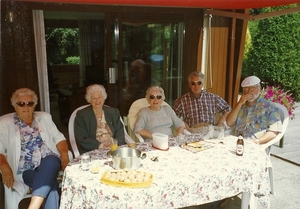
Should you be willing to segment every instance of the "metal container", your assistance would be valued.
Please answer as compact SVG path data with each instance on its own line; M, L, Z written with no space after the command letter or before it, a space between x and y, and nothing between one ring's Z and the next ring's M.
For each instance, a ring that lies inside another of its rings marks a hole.
M126 169L124 168L131 169L138 169L141 165L141 159L144 159L146 156L146 154L141 152L141 151L134 148L129 148L125 147L127 148L119 148L119 149L112 152L111 151L111 155L113 159L113 168L118 169Z

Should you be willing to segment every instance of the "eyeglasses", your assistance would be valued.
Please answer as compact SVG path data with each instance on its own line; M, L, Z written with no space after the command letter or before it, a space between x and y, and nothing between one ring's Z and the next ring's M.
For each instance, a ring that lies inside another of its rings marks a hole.
M202 84L202 81L195 81L190 83L194 86L197 84L200 85Z
M251 86L243 87L244 90L253 90L261 85L258 85L260 84Z
M16 104L20 107L24 107L26 104L28 107L32 107L34 104L34 102L30 101L32 102L17 102Z
M150 95L150 99L154 99L155 97L160 100L161 98L162 100L162 96L160 95Z

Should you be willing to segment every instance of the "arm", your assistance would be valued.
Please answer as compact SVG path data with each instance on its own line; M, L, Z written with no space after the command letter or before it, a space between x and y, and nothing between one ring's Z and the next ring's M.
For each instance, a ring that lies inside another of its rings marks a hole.
M85 109L81 110L77 112L74 122L74 132L76 140L80 154L82 154L87 151L93 150L98 148L100 142L96 140L96 120L95 116L91 115L93 114L92 109L91 112Z
M125 142L125 138L124 127L120 119L120 113L118 109L116 108L111 108L113 111L113 113L111 117L113 117L113 121L112 124L107 123L109 124L108 125L113 131L113 137L117 139L118 141L118 145L122 145L126 144Z
M6 157L2 154L0 154L0 171L2 174L2 178L3 184L7 186L9 188L11 188L12 187L14 182L14 178L12 170L6 159Z
M234 126L237 119L237 118L239 111L241 108L246 102L249 98L249 95L245 94L247 95L242 95L240 99L236 105L231 112L229 112L226 118L226 124L230 127Z
M171 108L166 108L169 110L169 114L173 122L173 126L176 128L176 132L175 136L179 136L183 131L185 126L185 123L178 117L177 116L175 113L175 111Z
M217 125L223 125L226 120L226 118L229 113L230 112L224 112L217 122Z
M138 116L136 122L134 126L134 132L140 135L144 138L152 139L152 132L149 131L145 129L145 127L147 119L147 115L145 111L143 111L143 108L139 111Z
M144 129L142 129L136 132L136 133L140 135L145 138L154 139L152 137L152 133L151 132Z
M61 159L62 163L61 161L61 167L63 171L68 164L70 162L68 154L68 145L66 141L67 140L62 140L64 141L60 141L56 146L59 152L60 152Z
M181 127L178 127L176 132L175 137L180 135L183 131L184 130L184 126L179 126Z
M274 138L276 137L279 132L271 131L267 131L266 133L259 138L258 139L254 139L253 141L258 144L264 144L268 142Z

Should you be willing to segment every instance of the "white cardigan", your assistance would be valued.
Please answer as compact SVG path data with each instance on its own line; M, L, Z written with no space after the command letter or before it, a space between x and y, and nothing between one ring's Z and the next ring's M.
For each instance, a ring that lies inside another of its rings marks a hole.
M18 204L27 193L29 188L23 181L22 175L17 175L18 167L21 151L21 147L19 127L14 124L14 113L10 113L0 117L0 153L7 157L6 158L13 172L15 181L12 189L4 186L5 190L5 204L6 209L18 209ZM35 119L38 124L39 130L43 141L49 148L52 151L60 156L60 154L56 146L60 141L65 140L64 135L59 131L54 123L50 114L45 112L35 112L34 115Z

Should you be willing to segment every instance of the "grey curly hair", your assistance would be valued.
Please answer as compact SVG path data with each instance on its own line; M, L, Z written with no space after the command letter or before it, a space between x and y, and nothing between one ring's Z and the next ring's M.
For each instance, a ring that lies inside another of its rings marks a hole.
M152 86L148 88L146 92L146 96L145 96L148 102L150 101L150 96L152 91L157 90L161 93L162 97L162 100L165 100L165 96L164 91L161 87L157 86Z
M21 88L19 89L18 89L14 92L13 93L11 98L11 102L12 106L14 106L15 108L17 101L18 97L26 95L28 96L32 96L33 97L34 107L38 104L38 98L35 92L32 90L28 88Z
M88 103L90 103L91 99L91 95L93 91L94 92L97 91L101 93L105 100L107 98L107 94L105 88L101 85L97 84L93 84L89 86L86 89L86 91L85 98Z

